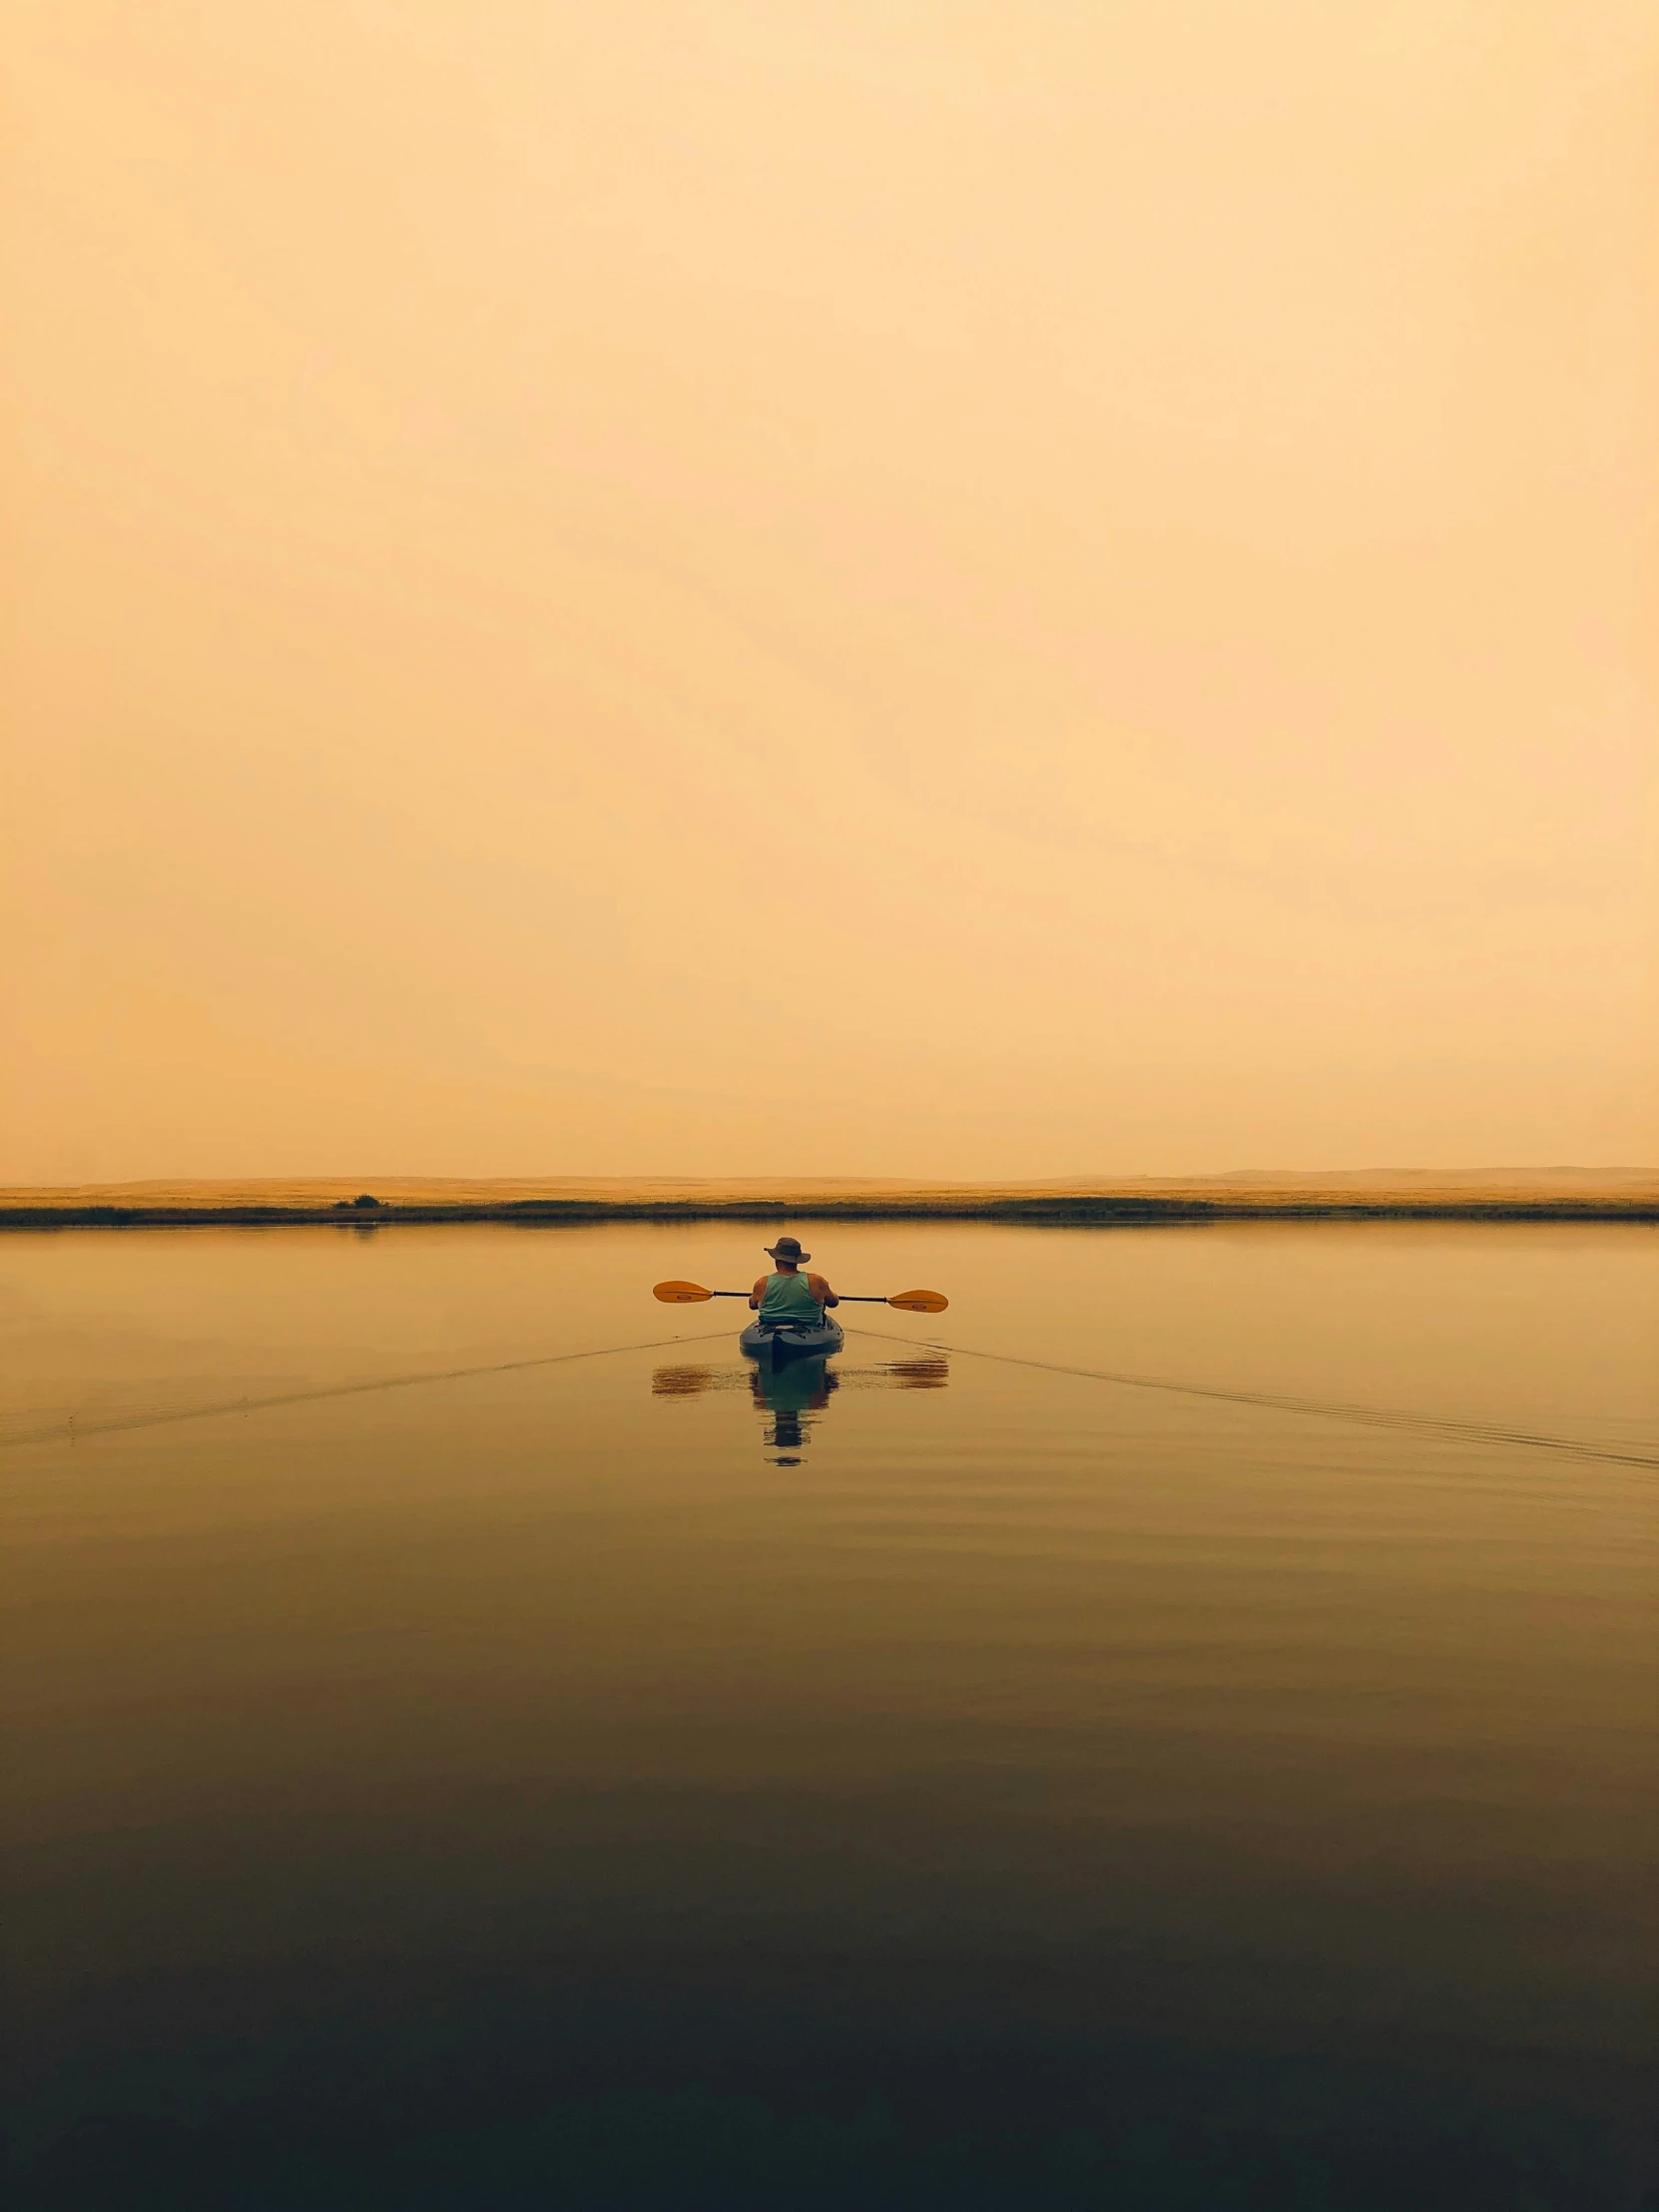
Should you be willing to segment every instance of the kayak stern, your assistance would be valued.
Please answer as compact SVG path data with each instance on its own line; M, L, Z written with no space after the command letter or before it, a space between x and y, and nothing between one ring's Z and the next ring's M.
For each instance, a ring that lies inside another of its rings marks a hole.
M817 1326L796 1324L763 1325L757 1317L741 1332L739 1343L743 1353L775 1368L795 1358L830 1356L840 1351L845 1339L839 1324L826 1314Z

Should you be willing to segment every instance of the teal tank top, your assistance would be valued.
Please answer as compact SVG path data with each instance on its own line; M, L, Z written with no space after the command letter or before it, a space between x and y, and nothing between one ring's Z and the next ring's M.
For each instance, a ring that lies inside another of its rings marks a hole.
M816 1323L824 1311L811 1293L805 1274L788 1275L775 1272L769 1275L760 1310L760 1318L766 1321L802 1321Z

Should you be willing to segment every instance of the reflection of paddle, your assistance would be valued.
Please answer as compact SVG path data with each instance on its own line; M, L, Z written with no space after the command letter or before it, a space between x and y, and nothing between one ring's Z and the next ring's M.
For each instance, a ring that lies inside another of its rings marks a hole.
M928 1290L913 1290L885 1297L841 1293L838 1303L882 1303L898 1309L916 1313L935 1314L947 1309L948 1301L943 1295ZM704 1302L720 1297L748 1299L752 1294L745 1291L711 1291L689 1282L671 1281L654 1286L654 1297L661 1302L675 1305Z

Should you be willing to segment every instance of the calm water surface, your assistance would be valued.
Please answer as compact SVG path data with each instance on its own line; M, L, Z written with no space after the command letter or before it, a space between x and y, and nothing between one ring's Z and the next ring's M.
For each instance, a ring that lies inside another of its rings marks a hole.
M759 1383L736 1353L737 1308L655 1306L654 1279L745 1286L764 1263L750 1227L81 1232L0 1240L0 1477L5 1503L6 2050L13 2202L26 2207L1030 2207L1627 2212L1659 2203L1651 2141L1659 1238L1648 1228L1372 1225L1085 1231L792 1223L839 1289L941 1288L953 1303L936 1321L858 1308L840 1359Z

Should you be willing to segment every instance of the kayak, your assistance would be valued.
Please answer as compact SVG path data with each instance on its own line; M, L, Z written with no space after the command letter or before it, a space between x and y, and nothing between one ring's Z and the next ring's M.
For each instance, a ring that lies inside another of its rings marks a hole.
M791 1358L831 1355L840 1351L844 1340L842 1327L826 1313L817 1324L803 1323L763 1324L758 1316L742 1331L739 1342L742 1353L779 1365Z

